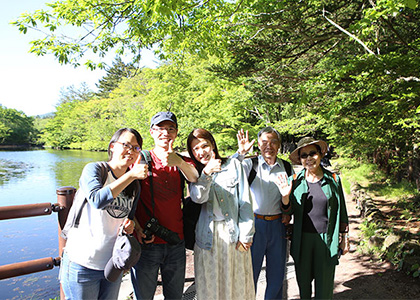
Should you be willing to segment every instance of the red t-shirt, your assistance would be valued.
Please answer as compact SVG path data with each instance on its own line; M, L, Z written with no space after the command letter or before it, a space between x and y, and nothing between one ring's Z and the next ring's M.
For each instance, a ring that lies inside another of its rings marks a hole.
M183 216L181 207L182 201L181 176L182 176L177 167L163 167L159 158L154 154L153 150L151 150L153 182L154 208L154 215L161 225L175 232L179 235L180 239L184 239L183 230ZM143 202L153 215L150 188L150 182L149 177L141 181L141 188L140 199L136 211L136 217L143 229L145 224L151 217L147 214L146 210L141 202ZM154 243L162 244L167 242L155 235ZM192 160L186 156L182 158L187 162L193 164Z

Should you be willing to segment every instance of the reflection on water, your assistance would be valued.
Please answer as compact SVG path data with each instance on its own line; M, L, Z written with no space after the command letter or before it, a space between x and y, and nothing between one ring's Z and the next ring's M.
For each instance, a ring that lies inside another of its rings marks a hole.
M47 202L55 203L57 199L56 194L56 189L61 186L73 186L78 188L78 180L83 168L88 162L106 160L108 155L103 152L95 152L68 150L64 151L52 150L37 150L33 151L0 151L0 206L16 205ZM0 265L2 265L47 257L58 257L57 216L54 212L52 215L39 217L0 221ZM45 299L58 297L59 291L58 272L60 268L56 268L46 271L0 281L0 299Z
M6 160L0 159L0 185L4 185L3 184L11 179L16 178L23 177L26 173L27 169L32 168L31 164L24 163L22 162L17 162L9 160Z

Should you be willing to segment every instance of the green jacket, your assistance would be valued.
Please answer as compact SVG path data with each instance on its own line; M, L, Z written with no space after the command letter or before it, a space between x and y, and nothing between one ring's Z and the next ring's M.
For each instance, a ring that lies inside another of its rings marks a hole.
M340 178L328 170L323 168L324 176L321 185L322 189L328 200L328 218L327 233L322 238L329 249L331 257L337 257L339 242L339 232L348 232L348 218L343 190ZM300 256L301 247L302 227L304 206L306 198L308 194L308 185L305 176L305 169L304 169L296 175L289 177L289 181L293 181L292 190L290 197L290 202L291 204L286 210L283 206L282 209L285 214L293 214L294 218L293 234L291 244L291 255L296 263ZM338 258L336 263L338 264Z

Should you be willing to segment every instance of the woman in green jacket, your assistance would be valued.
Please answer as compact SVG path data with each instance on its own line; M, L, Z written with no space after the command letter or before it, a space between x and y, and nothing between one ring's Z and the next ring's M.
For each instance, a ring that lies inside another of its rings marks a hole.
M290 154L289 158L293 164L302 165L304 170L289 178L283 176L278 178L278 184L282 197L282 209L285 214L294 214L294 227L291 244L291 254L294 260L297 280L301 299L310 299L312 294L312 281L315 280L315 299L332 299L333 293L335 269L341 254L346 254L349 250L348 227L348 218L341 181L337 175L322 167L320 163L327 150L327 144L323 141L314 139L306 136L299 141L296 149Z

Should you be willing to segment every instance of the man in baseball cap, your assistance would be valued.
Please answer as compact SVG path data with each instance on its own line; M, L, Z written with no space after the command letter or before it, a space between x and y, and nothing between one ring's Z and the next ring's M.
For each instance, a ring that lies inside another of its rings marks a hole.
M176 129L178 127L177 120L175 114L169 111L164 111L166 112L159 112L152 117L150 126L152 129L154 125L157 125L165 121L170 121L175 124Z
M183 294L186 262L185 245L183 230L183 215L181 207L183 191L180 184L185 181L193 182L197 181L198 173L191 159L177 154L173 147L178 131L177 119L174 113L169 111L155 113L151 120L149 131L154 141L154 149L143 152L150 157L150 170L153 175L149 179L141 180L140 209L136 209L136 233L140 243L153 243L153 247L142 247L142 253L138 262L131 270L133 288L136 299L153 299L158 279L159 269L162 276L163 295L165 299L181 299ZM156 235L146 239L143 229L152 218L157 219L160 225L177 234L181 242L175 245L170 244L160 236Z

